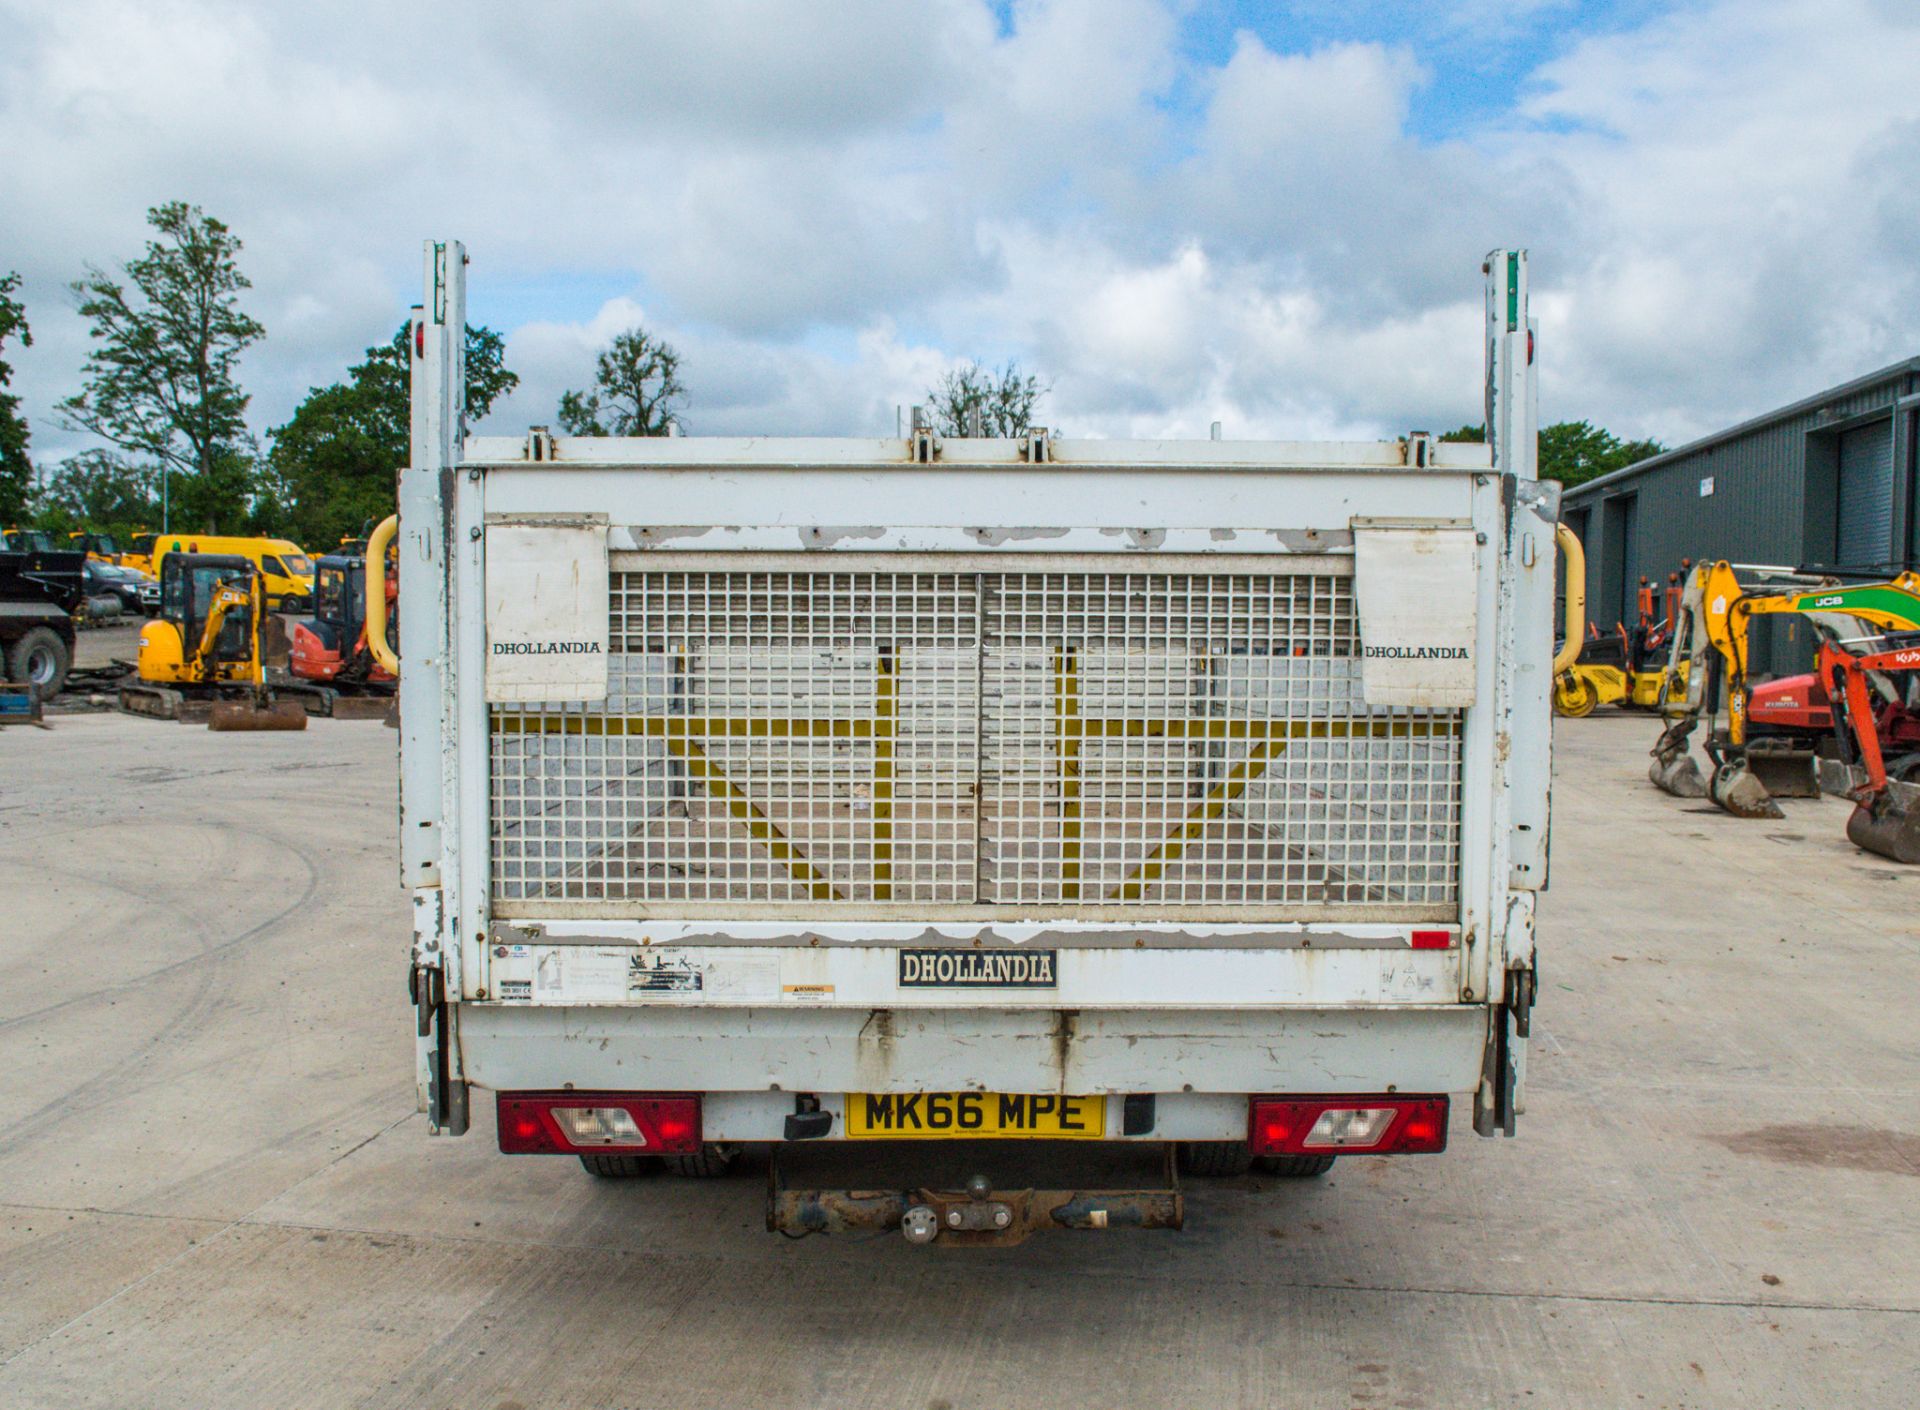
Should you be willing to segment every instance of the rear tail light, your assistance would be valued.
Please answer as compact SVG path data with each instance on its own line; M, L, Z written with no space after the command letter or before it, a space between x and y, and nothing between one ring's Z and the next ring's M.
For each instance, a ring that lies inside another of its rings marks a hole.
M1350 1153L1431 1153L1445 1149L1448 1102L1447 1096L1411 1097L1341 1096L1312 1098L1254 1098L1250 1103L1249 1141L1256 1155Z
M500 1093L497 1098L498 1147L505 1153L573 1153L614 1152L660 1154L696 1152L702 1144L699 1099L695 1097L570 1092Z

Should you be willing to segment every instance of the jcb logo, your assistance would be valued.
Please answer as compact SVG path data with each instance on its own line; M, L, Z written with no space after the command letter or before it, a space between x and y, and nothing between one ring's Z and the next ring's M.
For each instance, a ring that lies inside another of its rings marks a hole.
M1838 594L1815 598L1811 605L1816 608L1839 606L1843 604L1844 598Z

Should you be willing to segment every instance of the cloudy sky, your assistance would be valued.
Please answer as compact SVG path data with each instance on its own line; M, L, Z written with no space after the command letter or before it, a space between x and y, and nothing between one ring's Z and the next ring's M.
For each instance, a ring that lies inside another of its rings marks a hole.
M64 286L90 262L110 265L139 252L148 205L183 197L227 221L244 240L251 310L270 332L243 365L261 433L395 327L418 294L420 240L457 237L469 245L472 316L504 332L523 387L489 421L500 432L550 420L559 391L587 380L596 348L635 321L664 333L684 352L690 432L880 434L954 360L1016 358L1052 384L1041 419L1074 435L1200 435L1218 418L1231 436L1373 436L1479 419L1480 256L1507 242L1533 249L1545 419L1592 418L1625 435L1681 440L1920 351L1920 5L1911 0L1304 0L1212 5L1165 0L814 0L810 3L270 3L266 0L0 0L0 270L19 269L37 344L11 354L42 460L80 448L51 410L75 385L87 343Z

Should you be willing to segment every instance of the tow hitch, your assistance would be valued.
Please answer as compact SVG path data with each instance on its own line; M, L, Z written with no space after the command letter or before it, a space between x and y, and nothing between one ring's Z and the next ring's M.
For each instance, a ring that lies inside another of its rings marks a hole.
M767 1228L788 1235L900 1230L911 1244L1010 1246L1041 1230L1180 1229L1185 1209L1170 1143L1105 1143L1097 1150L1035 1152L1030 1141L964 1143L900 1142L876 1161L875 1142L842 1142L776 1147L769 1169ZM820 1181L858 1174L863 1187L821 1188ZM1002 1189L988 1169L1021 1177L1019 1185ZM1093 1178L1073 1185L1063 1177L1081 1172ZM963 1167L972 1172L954 1179Z

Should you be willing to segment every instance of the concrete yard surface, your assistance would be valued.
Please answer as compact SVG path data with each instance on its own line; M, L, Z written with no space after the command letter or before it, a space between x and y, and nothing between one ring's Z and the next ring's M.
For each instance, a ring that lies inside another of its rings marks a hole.
M485 1099L466 1139L430 1139L414 1110L405 905L395 875L394 731L317 719L304 734L229 734L104 714L0 732L0 1403L10 1407L912 1407L1284 1406L1289 1407L1910 1407L1920 1371L1920 875L1850 848L1839 801L1789 802L1784 822L1747 822L1655 792L1643 778L1655 721L1611 712L1558 726L1552 893L1545 899L1528 1105L1517 1140L1479 1140L1460 1111L1444 1156L1344 1159L1327 1179L1192 1181L1184 1233L1041 1236L1011 1251L916 1249L897 1236L787 1241L762 1231L764 1162L722 1181L592 1181L573 1160L499 1156Z

